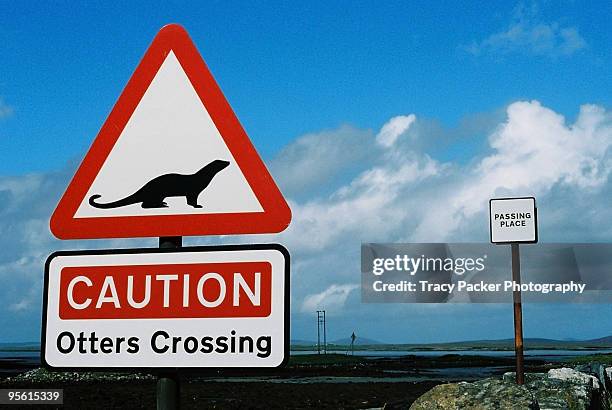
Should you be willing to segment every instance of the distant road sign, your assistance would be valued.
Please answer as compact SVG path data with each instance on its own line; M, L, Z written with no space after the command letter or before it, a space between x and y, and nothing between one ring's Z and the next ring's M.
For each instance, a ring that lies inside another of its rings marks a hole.
M537 226L537 209L534 197L519 197L515 198L503 198L489 199L490 232L491 242L499 244L518 243L535 243L538 241Z
M162 28L151 44L102 127L52 215L50 226L54 235L61 239L72 239L275 233L283 231L290 222L291 212L284 198L186 31L180 25L172 24Z
M281 245L271 244L155 249L84 251L64 251L51 254L46 264L43 313L42 360L47 367L61 369L176 368L279 367L288 358L289 340L289 253Z

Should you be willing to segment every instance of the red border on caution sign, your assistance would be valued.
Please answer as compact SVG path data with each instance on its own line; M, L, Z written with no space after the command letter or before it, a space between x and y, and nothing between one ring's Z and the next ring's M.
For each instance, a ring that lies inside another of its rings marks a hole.
M79 167L51 217L50 228L54 235L60 239L78 239L208 235L271 233L280 232L287 228L291 219L291 210L199 53L184 28L176 24L164 26L154 39L126 86ZM170 51L174 53L229 149L263 209L264 212L206 214L122 216L74 218L77 210L125 127Z

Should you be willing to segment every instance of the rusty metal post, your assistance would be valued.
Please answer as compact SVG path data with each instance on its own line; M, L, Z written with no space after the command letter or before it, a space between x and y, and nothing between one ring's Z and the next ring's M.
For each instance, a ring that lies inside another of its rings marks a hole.
M523 341L522 318L522 314L521 291L519 286L519 289L513 291L514 319L515 341L516 371L516 381L518 385L524 385L524 364ZM512 260L512 279L514 283L520 286L521 282L520 271L520 263L519 244L516 243L511 244Z

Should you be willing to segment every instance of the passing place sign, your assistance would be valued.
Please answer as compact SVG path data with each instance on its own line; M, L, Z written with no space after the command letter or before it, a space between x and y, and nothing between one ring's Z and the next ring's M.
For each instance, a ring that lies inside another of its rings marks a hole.
M289 254L280 244L180 248L176 249L149 249L59 252L50 256L46 263L42 347L43 362L49 368L175 368L278 367L286 360L288 351L289 277Z
M492 199L489 201L490 219L490 234L492 243L536 243L538 238L537 235L537 211L534 197L521 197L519 198L502 198Z

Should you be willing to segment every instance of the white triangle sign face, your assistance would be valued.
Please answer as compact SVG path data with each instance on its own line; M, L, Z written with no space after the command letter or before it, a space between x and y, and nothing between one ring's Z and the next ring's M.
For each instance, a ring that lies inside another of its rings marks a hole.
M175 236L240 233L266 233L283 231L292 217L289 208L187 34L181 26L171 25L163 28L154 40L83 161L51 219L51 230L61 239L146 236Z
M262 208L211 118L172 51L162 65L107 158L76 213L75 218L90 217L153 215L243 212L263 212ZM229 165L216 174L209 185L198 197L199 208L188 205L185 197L180 196L164 198L165 207L143 208L140 202L112 208L94 208L88 201L94 195L101 195L97 202L106 203L119 200L136 192L144 185L158 176L175 173L187 175L194 173L215 160L228 161Z

